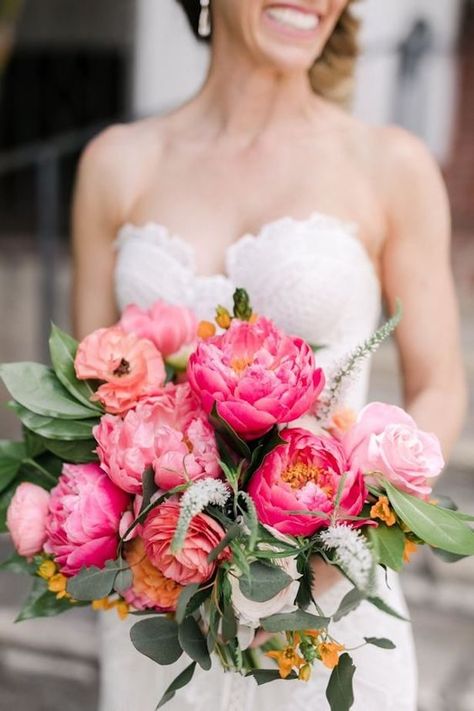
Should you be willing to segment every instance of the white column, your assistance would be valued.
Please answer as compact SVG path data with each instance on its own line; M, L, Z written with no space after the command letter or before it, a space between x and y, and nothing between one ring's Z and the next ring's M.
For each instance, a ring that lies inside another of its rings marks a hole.
M136 36L134 55L133 108L135 113L140 116L163 111L181 103L196 91L205 76L208 59L208 49L197 41L192 34L183 11L175 0L137 0Z

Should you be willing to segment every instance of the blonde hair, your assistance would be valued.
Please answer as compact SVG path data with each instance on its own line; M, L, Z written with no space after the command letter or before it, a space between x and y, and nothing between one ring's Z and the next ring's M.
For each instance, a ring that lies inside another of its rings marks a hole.
M353 93L355 71L359 50L359 43L358 39L360 22L354 15L352 11L352 6L355 0L349 0L349 3L341 15L321 55L316 61L310 71L310 80L314 91L322 97L346 107L350 105Z

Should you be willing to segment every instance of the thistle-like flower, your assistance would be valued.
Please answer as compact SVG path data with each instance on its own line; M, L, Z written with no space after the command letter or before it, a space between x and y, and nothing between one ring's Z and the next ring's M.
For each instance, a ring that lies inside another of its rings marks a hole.
M359 590L366 592L370 590L374 581L375 560L363 534L359 531L345 524L336 524L321 532L319 538L326 549L335 551L334 561Z
M184 493L180 501L180 513L174 537L171 546L171 553L176 554L182 547L192 518L203 511L205 507L211 504L221 507L225 505L230 495L229 487L221 481L210 478L205 478L191 485Z

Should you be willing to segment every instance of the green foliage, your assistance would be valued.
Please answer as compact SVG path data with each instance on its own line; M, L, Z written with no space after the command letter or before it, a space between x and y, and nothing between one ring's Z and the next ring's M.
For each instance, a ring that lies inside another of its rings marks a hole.
M378 527L367 527L366 533L376 556L379 564L386 566L396 571L400 571L403 567L404 562L403 557L406 537L404 533L397 524L389 527L381 522Z
M97 409L92 404L86 406L73 398L60 382L52 369L38 363L25 362L0 365L0 376L13 399L24 407L41 416L64 419L83 419L97 416Z
M18 622L40 617L49 617L58 615L71 609L76 605L70 602L67 598L57 599L55 594L48 590L46 581L36 576L33 583L33 587L20 612L15 621Z
M13 553L7 560L3 561L0 565L0 571L7 571L15 573L23 573L31 575L35 573L37 567L35 562L31 561L24 557L19 555L18 553Z
M46 439L65 441L91 440L93 427L99 423L99 419L93 418L76 420L72 419L63 419L47 416L39 415L14 402L11 407L15 412L22 423L27 429Z
M262 627L267 632L275 633L287 631L300 631L308 629L325 629L329 626L330 619L325 617L314 615L299 609L290 613L276 614L261 620Z
M400 620L408 622L409 620L396 611L390 606L381 598L377 596L369 596L367 599L368 601L380 610Z
M23 460L26 456L25 444L3 440L0 443L0 493L4 492L16 478Z
M189 604L190 604L193 597L195 596L199 589L199 583L195 583L187 586L183 588L179 596L176 611L176 620L180 625L187 615L192 613L188 609Z
M68 580L67 589L73 598L80 601L92 601L106 597L113 591L116 581L117 576L128 570L123 560L119 559L115 561L108 561L103 569L93 566L88 568L84 568L75 576ZM129 578L119 578L119 586L123 585Z
M326 692L326 697L330 705L331 711L349 711L354 702L353 683L355 668L353 661L349 654L345 653L340 656L338 665L333 669Z
M212 664L205 637L201 631L197 622L193 616L187 616L178 628L178 635L179 643L182 649L192 660L197 662L204 670L209 670Z
M434 547L459 555L474 555L474 533L459 516L457 512L453 511L425 502L395 488L388 481L384 481L384 485L391 504L399 517L413 533L426 543Z
M94 393L96 388L90 382L77 379L74 366L74 362L78 346L78 342L53 324L49 341L50 355L54 370L58 379L67 391L79 402L89 409L102 413L102 408L96 404L91 402L91 398Z
M263 561L258 561L251 563L248 575L242 575L239 579L239 586L243 595L250 600L257 602L264 602L269 600L287 587L293 580L282 568Z
M383 649L392 650L396 648L396 646L391 640L384 638L368 637L364 637L364 639L367 644L375 646Z
M136 649L142 654L148 657L160 665L170 665L176 662L182 654L182 650L178 636L178 625L175 621L162 617L153 617L145 619L139 621L131 628L130 633L131 640Z
M333 620L336 622L340 620L351 612L355 610L366 597L367 596L355 587L345 595L341 601L337 610L333 616Z
M266 669L252 669L245 675L254 677L256 683L260 686L277 680L281 680L280 674L278 670ZM287 676L285 680L288 681L296 680L298 678L296 673L293 671Z
M245 459L250 460L251 458L251 451L248 445L223 418L219 414L217 404L215 402L209 418L210 422L216 433L216 437L229 447L240 456Z
M193 662L183 670L173 681L166 690L163 696L157 706L156 711L163 706L174 697L177 691L184 687L192 680L196 666L196 662Z

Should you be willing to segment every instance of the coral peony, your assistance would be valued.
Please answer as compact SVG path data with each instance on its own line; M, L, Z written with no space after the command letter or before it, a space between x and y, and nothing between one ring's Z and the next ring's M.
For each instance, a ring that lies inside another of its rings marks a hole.
M341 478L347 473L341 498L338 520L343 521L346 516L356 516L361 512L366 495L366 491L362 475L357 468L350 468L341 445L336 440L326 436L316 436L303 429L297 428L287 428L281 434L286 443L278 446L265 459L262 465L252 476L249 487L249 492L254 501L260 521L275 528L282 533L308 536L328 525L328 519L314 515L288 513L292 511L317 511L330 515L334 512L335 500Z
M218 453L214 433L198 401L187 384L174 385L168 384L159 395L148 402L140 404L123 418L106 415L94 430L94 435L98 443L97 451L103 468L118 486L131 493L141 493L143 471L149 466L153 466L157 487L168 490L190 479L195 480L205 477L217 478L220 474Z
M208 555L224 538L225 532L217 522L208 515L200 513L193 517L186 536L183 548L176 554L171 553L170 548L175 532L180 512L180 503L175 501L167 501L149 513L143 527L143 537L147 554L152 564L156 567L167 577L182 585L205 582L211 578L215 571L218 562L230 557L229 549L225 549L214 562L208 562Z
M288 423L307 413L324 386L323 370L315 368L314 355L309 345L300 338L286 336L268 319L260 317L253 323L233 320L229 329L224 333L200 342L188 362L188 375L191 386L198 395L206 411L210 412L216 402L219 414L243 437L250 440L262 436L276 424Z
M130 305L124 310L120 322L120 327L128 333L133 333L142 338L146 338L152 342L165 358L179 351L184 346L193 342L196 338L198 322L195 315L191 310L182 306L175 306L162 301L157 301L150 309L146 310L134 305Z
M123 593L124 599L137 610L153 609L162 612L174 611L180 594L183 588L179 584L163 575L150 561L146 555L144 542L140 537L125 547L125 558L133 573L133 582L131 588Z
M136 405L139 400L152 396L159 392L165 381L166 374L162 356L151 341L140 338L133 334L128 334L119 327L97 329L79 344L75 360L75 369L78 379L95 379L106 382L98 388L92 399L100 401L108 412L116 414L125 412Z
M40 552L46 539L46 522L50 497L49 493L42 488L32 483L21 483L16 490L7 511L7 525L15 547L20 556L31 557Z
M117 487L96 463L77 465L65 464L57 486L52 490L47 523L47 538L44 551L54 555L61 572L65 575L74 575L83 567L95 566L102 567L107 560L115 559L120 521L123 513L130 503L130 497Z
M347 456L352 464L368 474L372 472L380 472L397 488L420 498L426 498L430 495L434 481L444 468L444 461L439 440L435 435L426 433L419 430L414 420L402 409L398 407L376 402L368 405L361 411L354 426L347 432L343 439L343 446Z

